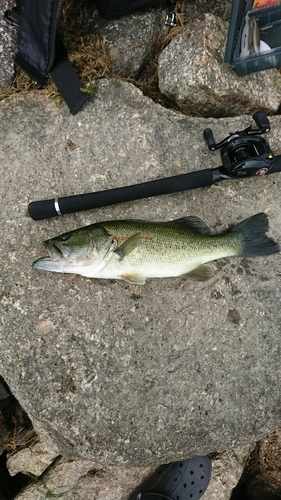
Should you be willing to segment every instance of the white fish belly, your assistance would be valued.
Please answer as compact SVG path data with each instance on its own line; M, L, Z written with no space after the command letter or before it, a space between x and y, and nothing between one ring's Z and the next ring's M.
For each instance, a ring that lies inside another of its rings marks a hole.
M152 255L147 252L141 252L137 247L131 254L121 259L116 254L112 254L110 259L106 261L104 267L97 269L87 270L87 276L109 279L122 279L122 275L132 275L136 274L141 275L145 278L157 278L174 277L186 274L190 272L202 264L228 256L233 255L233 250L215 248L206 254L205 248L197 252L197 255L187 254L183 252L179 252L173 255L170 252L166 254Z

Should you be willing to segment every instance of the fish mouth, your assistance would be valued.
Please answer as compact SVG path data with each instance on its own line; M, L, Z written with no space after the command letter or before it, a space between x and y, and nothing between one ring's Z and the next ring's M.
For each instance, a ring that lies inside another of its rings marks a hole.
M47 256L37 259L32 265L34 269L39 269L47 271L52 271L63 272L67 263L66 259L61 249L55 244L52 242L46 241L42 243L48 252L49 256Z
M59 246L54 243L47 240L48 241L44 241L43 244L49 255L48 257L44 257L45 261L46 260L58 261L65 258L65 256Z

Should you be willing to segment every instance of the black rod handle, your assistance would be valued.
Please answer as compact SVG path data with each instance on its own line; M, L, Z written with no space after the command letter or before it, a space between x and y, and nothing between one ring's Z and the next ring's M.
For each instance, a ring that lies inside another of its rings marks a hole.
M27 208L32 219L36 220L40 220L59 215L81 211L139 199L193 189L197 188L210 186L219 179L214 177L212 168L203 170L166 178L124 187L117 188L96 192L70 196L54 199L31 202Z

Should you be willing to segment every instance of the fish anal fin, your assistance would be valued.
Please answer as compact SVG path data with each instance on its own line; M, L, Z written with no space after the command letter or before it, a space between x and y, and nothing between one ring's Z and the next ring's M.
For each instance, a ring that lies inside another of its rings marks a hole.
M124 243L122 243L120 247L118 247L115 251L119 256L120 260L121 260L132 252L136 247L139 244L140 238L141 233L137 233L127 239Z
M125 273L121 275L120 274L120 278L127 282L131 284L144 285L145 283L145 276L141 274L135 273Z
M172 221L169 223L175 225L180 226L194 233L203 234L210 234L211 232L210 228L199 218L195 216L186 216L188 217L183 217Z
M206 281L208 280L212 277L213 273L212 268L210 265L202 264L204 265L200 265L191 271L187 273L181 275L181 277L188 279L190 279L196 281Z

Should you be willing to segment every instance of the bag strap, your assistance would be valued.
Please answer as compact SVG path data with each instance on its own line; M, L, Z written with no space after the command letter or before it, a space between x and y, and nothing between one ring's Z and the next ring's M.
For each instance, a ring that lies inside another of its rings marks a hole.
M67 56L67 52L61 39L57 32L57 25L60 13L61 5L61 0L23 0L17 3L17 7L6 11L3 18L10 24L16 27L18 31L18 48L15 58L15 64L19 67L41 86L43 86L48 73L50 74L59 91L70 109L71 113L75 114L88 99L90 97L81 91L82 86Z
M57 34L56 41L56 50L54 62L50 71L49 72L54 82L63 98L70 110L71 114L75 115L79 110L87 101L89 99L89 95L81 90L82 85L71 64L67 56L67 51L59 34Z

